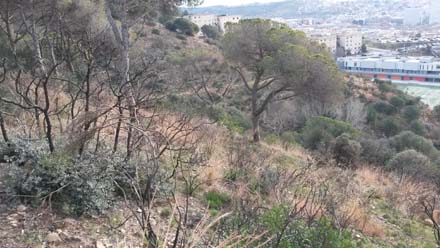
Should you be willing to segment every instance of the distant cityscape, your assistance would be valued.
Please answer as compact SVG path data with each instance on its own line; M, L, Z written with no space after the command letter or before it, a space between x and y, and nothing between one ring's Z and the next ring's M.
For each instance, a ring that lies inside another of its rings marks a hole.
M338 57L356 55L367 52L372 52L401 54L407 56L440 56L440 1L430 0L362 0L340 1L312 0L292 0L281 2L230 7L222 6L189 9L190 13L195 15L204 14L231 16L243 18L252 18L256 17L269 18L287 24L291 27L303 31L312 38L327 45L330 51Z

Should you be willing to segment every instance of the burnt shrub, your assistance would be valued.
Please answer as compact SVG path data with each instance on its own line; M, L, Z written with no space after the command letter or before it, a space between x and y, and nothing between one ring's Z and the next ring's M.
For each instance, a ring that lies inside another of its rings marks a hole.
M355 140L352 140L348 134L343 134L339 136L336 139L332 148L332 151L334 158L338 164L339 165L345 167L351 166L355 162L359 159L362 149L362 148L359 142Z

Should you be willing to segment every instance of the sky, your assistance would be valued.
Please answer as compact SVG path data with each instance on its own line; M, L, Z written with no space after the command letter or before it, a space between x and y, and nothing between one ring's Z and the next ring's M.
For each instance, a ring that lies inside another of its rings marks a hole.
M225 5L240 5L254 3L259 3L278 2L282 0L204 0L204 3L200 6L206 7L206 6Z

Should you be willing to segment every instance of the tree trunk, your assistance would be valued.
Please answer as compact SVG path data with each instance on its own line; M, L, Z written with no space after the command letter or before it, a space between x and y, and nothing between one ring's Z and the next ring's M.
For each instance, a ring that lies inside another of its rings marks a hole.
M252 124L253 138L253 142L257 143L260 142L260 135L259 124L260 116L252 114Z
M10 142L8 137L6 128L2 113L1 111L0 113L0 127L2 135L3 138L6 143Z

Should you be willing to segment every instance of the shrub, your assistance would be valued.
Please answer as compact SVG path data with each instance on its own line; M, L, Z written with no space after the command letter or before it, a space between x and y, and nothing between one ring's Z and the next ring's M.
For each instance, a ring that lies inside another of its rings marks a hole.
M306 148L315 149L319 148L320 146L329 147L330 143L337 137L344 133L346 133L351 136L358 136L358 131L349 124L344 122L325 117L315 117L308 120L305 126L301 131L300 135L300 139L303 144Z
M360 140L360 143L362 147L361 156L363 160L373 164L382 165L386 165L389 160L395 155L395 151L390 145L388 139L374 139L365 138Z
M378 101L374 103L373 102L373 107L377 112L382 113L387 115L391 115L395 113L396 112L396 108L392 105L385 101Z
M425 126L420 121L416 120L415 120L411 122L409 128L410 126L410 130L414 133L421 136L425 134L426 133Z
M269 231L269 236L278 238L269 243L269 247L278 247L282 248L299 247L334 248L352 248L356 247L351 237L351 233L348 231L340 231L335 228L330 221L324 218L313 222L308 225L300 219L288 220L290 218L289 214L290 212L288 206L276 206L264 213L262 217L262 222L265 228Z
M367 122L373 125L374 126L376 125L377 121L377 112L373 107L369 107L367 110Z
M381 120L378 124L378 129L384 134L388 137L398 134L402 129L402 125L399 119L392 117L386 117L385 119Z
M251 122L250 121L242 112L235 108L231 107L225 110L221 111L221 113L218 117L213 119L217 121L221 124L225 126L229 129L236 132L241 133L251 128L252 126Z
M391 138L390 141L391 146L395 148L399 152L406 150L412 149L417 151L434 160L438 159L440 155L438 150L434 146L431 140L425 139L424 137L417 135L410 131L405 131Z
M356 141L351 139L350 136L344 133L336 138L335 142L333 146L332 151L334 157L338 164L344 166L348 166L350 165L354 162L359 159L361 152L362 148L359 142Z
M161 33L159 29L153 29L152 32L152 34L156 35L160 35Z
M177 34L176 37L177 39L185 41L186 39L187 41L187 37L186 36L181 34Z
M175 18L173 25L174 29L186 35L191 36L198 33L199 31L199 27L195 24L193 23L189 20L185 18L177 18L176 20Z
M390 82L384 81L376 80L376 84L378 84L378 86L379 90L383 93L391 92L393 90L393 86Z
M390 102L394 107L399 108L403 107L405 104L405 100L402 98L398 96L393 96L390 100Z
M226 193L215 191L210 191L206 193L204 197L206 203L209 205L210 209L214 209L218 210L222 208L231 201L231 200L228 194Z
M286 131L281 134L281 137L280 137L283 143L286 148L289 146L293 146L297 145L297 136L294 132L290 131Z
M113 183L114 175L113 159L109 159L105 156L84 155L80 160L63 154L49 154L34 152L32 146L27 154L21 157L27 160L27 164L32 167L32 171L27 168L18 166L14 163L9 164L9 185L11 185L11 189L16 195L29 196L31 198L25 198L29 203L38 204L43 200L50 200L53 206L61 210L78 215L92 211L99 212L106 209L111 206L112 198L114 195L114 187ZM32 153L32 157L27 156Z
M412 176L416 176L423 177L429 175L433 168L431 165L430 159L424 155L414 150L406 150L399 153L392 158L387 165L387 168L391 170L396 171L401 174Z
M433 118L434 116L435 120L440 121L440 105L438 105L434 107L432 112L433 114Z
M220 38L221 34L218 28L219 27L217 27L210 25L205 25L201 27L201 30L205 37L207 37L216 40Z
M173 32L176 32L177 30L176 26L174 25L174 21L170 20L169 22L168 20L165 24L165 28Z
M403 117L409 121L417 120L420 116L420 110L418 106L414 105L409 105L411 106L407 106L402 109L402 113Z

